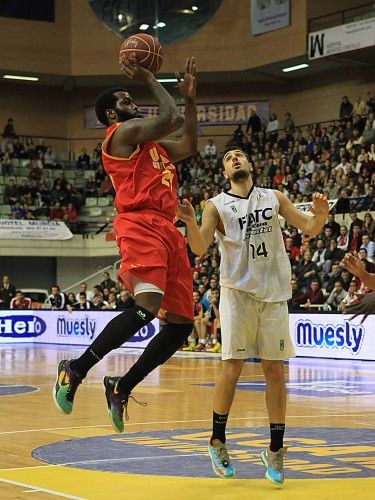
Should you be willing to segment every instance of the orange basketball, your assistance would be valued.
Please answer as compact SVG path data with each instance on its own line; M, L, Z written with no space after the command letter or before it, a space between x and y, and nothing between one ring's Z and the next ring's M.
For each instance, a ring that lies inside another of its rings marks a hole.
M137 59L140 65L155 74L160 70L163 60L163 53L162 48L158 40L149 34L143 33L139 33L131 36L125 40L121 46L119 53L119 61L121 64L125 57L131 60Z

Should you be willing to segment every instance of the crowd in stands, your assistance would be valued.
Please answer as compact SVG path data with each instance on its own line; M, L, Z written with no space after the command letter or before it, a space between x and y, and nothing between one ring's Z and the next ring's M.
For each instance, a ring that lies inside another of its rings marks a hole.
M375 222L371 213L375 208L375 96L369 96L366 102L359 96L352 105L348 97L344 96L338 111L339 119L323 124L316 123L302 128L296 126L292 114L287 112L282 123L273 112L268 123L263 123L254 109L244 130L239 124L228 143L244 149L253 162L255 186L280 190L294 203L310 202L313 192L325 193L329 200L338 200L321 234L312 238L283 223L282 227L286 250L289 256L292 270L292 298L289 302L290 312L322 309L342 311L345 305L356 301L360 295L367 291L361 282L341 267L340 262L346 251L357 252L367 270L373 272L375 268ZM29 178L18 187L11 179L4 190L4 202L10 204L14 218L32 218L37 216L27 208L39 198L39 207L48 207L50 218L74 222L86 197L112 194L112 186L102 167L99 143L91 156L83 149L76 162L76 168L79 172L95 165L96 173L81 189L68 183L62 174L52 182L50 169L59 168L53 151L42 143L35 145L29 140L24 144L17 138L11 118L4 129L2 151L0 161L3 175L11 175L11 158L28 158L30 162ZM194 329L184 350L220 352L219 279L220 256L216 245L212 245L206 255L199 257L190 254L193 278ZM199 225L205 204L209 198L230 187L223 173L221 155L211 138L202 151L176 165L179 176L178 196L189 200L195 208L196 218ZM56 301L56 308L85 309L109 309L122 307L133 300L128 291L109 281L90 292L83 285L78 295L63 295L57 286L53 287L51 302ZM350 224L336 222L342 214L350 214ZM360 212L366 212L362 220L356 214ZM4 289L0 289L0 304ZM65 305L58 307L60 301Z
M50 294L44 303L37 303L33 304L31 299L24 294L21 290L16 289L15 285L11 283L9 275L5 274L2 279L0 287L0 309L19 309L44 308L54 310L66 310L70 311L81 310L124 310L134 305L134 300L129 291L121 284L111 279L108 272L104 272L102 281L89 290L87 283L81 282L80 289L76 292L64 293L56 283L50 287Z
M44 139L39 139L35 144L32 138L19 138L15 132L13 120L9 118L4 129L0 152L0 174L7 178L3 191L3 204L9 205L10 218L34 220L44 216L52 220L63 221L70 227L73 232L80 232L79 215L87 197L101 197L114 195L111 181L104 171L101 161L101 143L97 144L90 156L84 147L72 167L75 171L74 181L66 178L63 170L65 166L58 161L56 154L51 147L44 144ZM26 160L26 175L17 184L13 160ZM84 174L86 170L94 171L94 175L85 178Z

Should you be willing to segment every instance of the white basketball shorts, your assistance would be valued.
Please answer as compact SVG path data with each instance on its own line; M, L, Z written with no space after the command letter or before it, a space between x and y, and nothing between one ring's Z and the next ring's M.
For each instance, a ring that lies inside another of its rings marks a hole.
M248 292L225 287L221 287L220 300L220 312L222 347L222 359L245 359L251 357L269 360L284 360L296 356L289 331L289 324L287 302L283 301L274 303L265 302L254 299Z

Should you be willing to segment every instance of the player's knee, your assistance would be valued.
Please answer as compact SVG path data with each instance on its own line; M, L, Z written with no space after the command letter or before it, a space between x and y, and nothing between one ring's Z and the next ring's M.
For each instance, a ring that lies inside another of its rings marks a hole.
M279 382L284 379L284 374L283 363L282 361L262 360L262 365L264 374L267 381L275 382Z
M151 313L155 316L157 315L162 303L163 295L159 293L153 292L147 293L140 293L135 296L135 303L145 309Z
M229 381L227 382L232 382L236 383L241 373L243 365L243 360L224 360L222 363L222 375Z

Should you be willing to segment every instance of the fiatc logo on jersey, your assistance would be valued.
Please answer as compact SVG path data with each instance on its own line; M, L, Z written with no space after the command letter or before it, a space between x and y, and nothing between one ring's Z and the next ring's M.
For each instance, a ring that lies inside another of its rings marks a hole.
M20 338L35 337L42 335L46 330L46 322L39 317L32 315L10 315L0 317L0 337Z
M318 347L322 348L335 349L339 348L344 349L349 349L355 355L359 354L362 344L365 331L364 326L352 323L345 319L343 323L335 324L316 324L309 320L302 319L297 321L295 326L296 330L296 342L299 347L314 348Z

